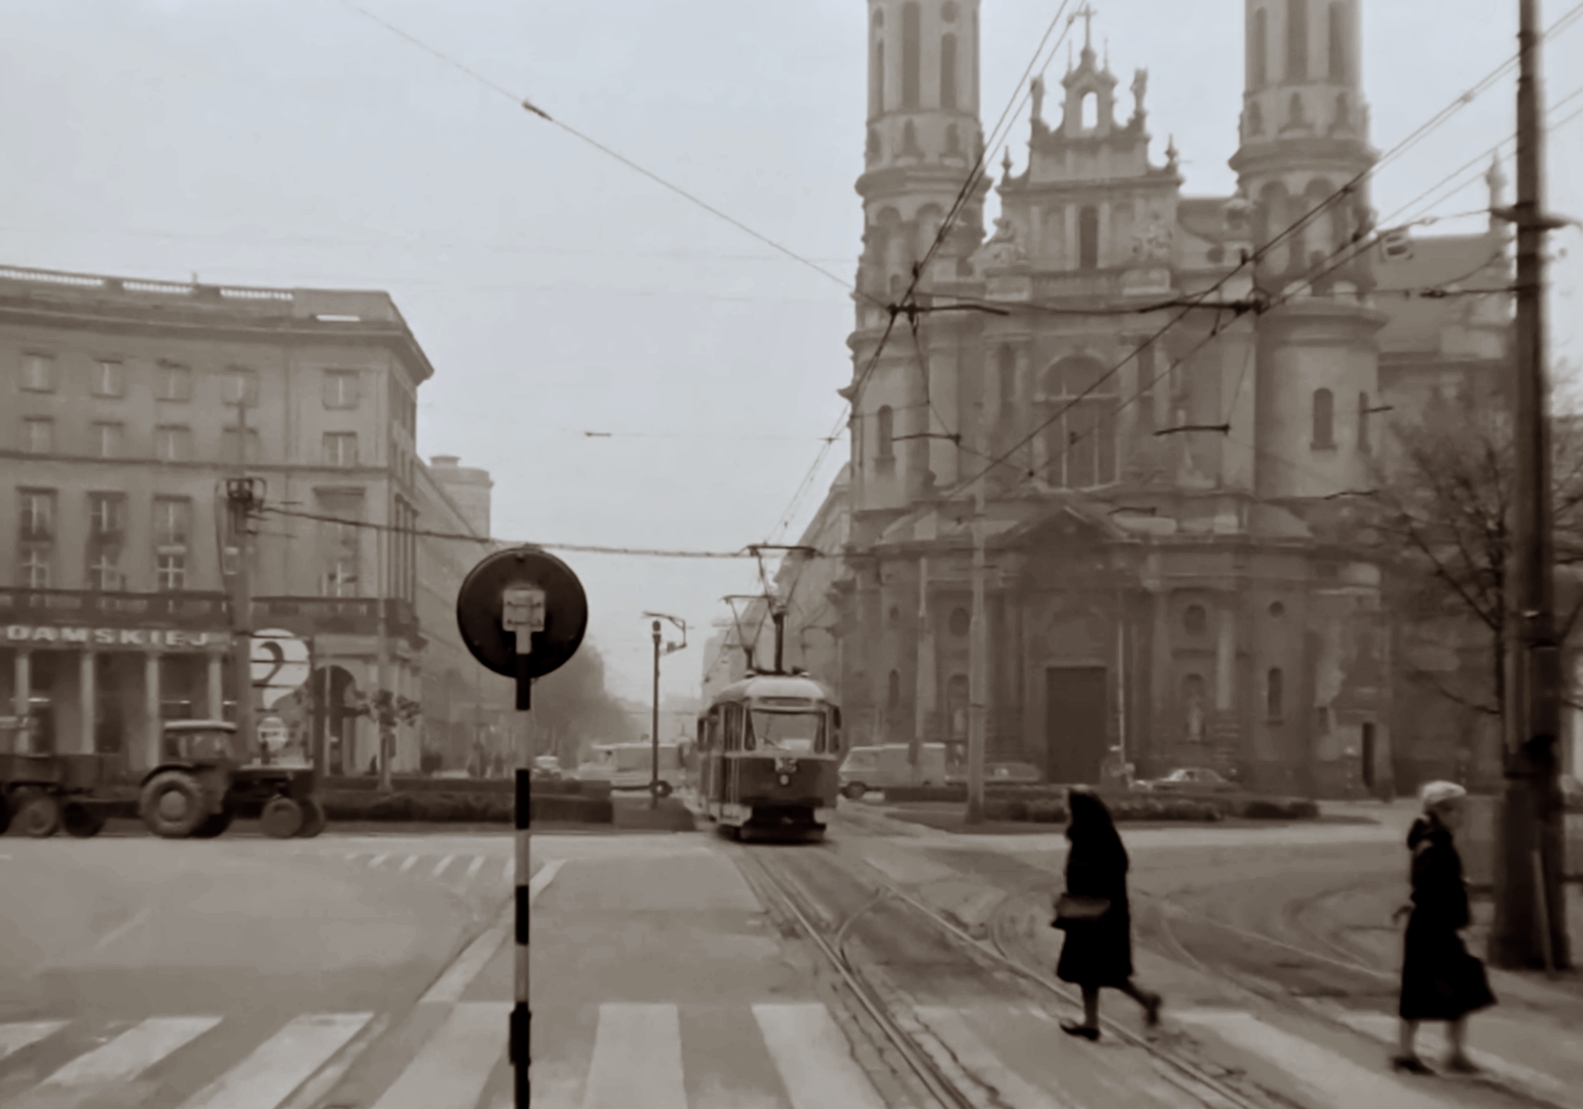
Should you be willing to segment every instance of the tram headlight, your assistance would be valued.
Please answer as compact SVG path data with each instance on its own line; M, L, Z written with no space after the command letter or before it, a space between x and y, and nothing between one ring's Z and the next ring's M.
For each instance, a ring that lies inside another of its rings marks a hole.
M789 786L791 782L791 777L787 774L781 774L778 779L780 786Z

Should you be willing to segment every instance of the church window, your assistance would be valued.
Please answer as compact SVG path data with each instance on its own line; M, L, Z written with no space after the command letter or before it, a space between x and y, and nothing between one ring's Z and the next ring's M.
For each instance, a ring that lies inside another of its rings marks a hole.
M881 406L876 415L876 456L880 459L890 459L894 457L894 412L889 406Z
M1267 11L1261 7L1253 15L1250 31L1249 54L1249 85L1252 90L1260 90L1268 84L1268 44L1269 32Z
M1088 131L1096 128L1098 121L1098 97L1096 93L1088 92L1082 98L1080 104L1080 117L1082 130Z
M1337 0L1331 0L1328 11L1328 49L1329 79L1336 84L1348 84L1351 80L1350 46L1347 33L1347 14L1345 5Z
M968 711L970 699L970 687L968 677L962 674L954 674L948 679L946 692L951 740L955 743L965 742L968 735Z
M1048 426L1046 444L1049 469L1047 480L1055 487L1073 489L1090 488L1114 483L1117 475L1117 444L1116 425L1117 397L1114 377L1107 376L1106 368L1093 359L1077 357L1058 363L1048 373L1046 390L1055 406L1056 414Z
M1266 680L1266 716L1268 720L1275 721L1282 719L1284 712L1284 677L1282 669L1277 667L1268 669Z
M890 670L887 681L887 708L893 713L899 711L901 703L901 680L899 672L895 670Z
M880 41L875 43L873 64L871 69L870 100L870 118L876 117L884 112L885 72L885 55L884 42Z
M907 120L904 125L903 131L902 154L916 156L921 153L918 143L915 123L911 120Z
M920 89L921 20L919 4L914 0L903 5L902 30L902 108L910 109L919 107Z
M888 626L894 629L900 626L900 610L898 606L893 606L888 610L887 617Z
M951 612L949 619L949 629L952 636L963 637L969 633L971 623L971 618L967 609L958 607Z
M958 81L957 37L954 33L942 36L940 62L940 107L946 110L956 110L958 106Z
M1207 628L1207 614L1204 606L1197 604L1191 604L1185 610L1183 616L1183 626L1187 634L1195 637L1204 635Z
M1288 0L1286 78L1288 84L1305 82L1308 76L1309 28L1309 16L1307 0Z
M1333 430L1334 415L1333 404L1333 395L1329 389L1318 389L1313 393L1312 406L1312 447L1316 449L1328 449L1334 447Z
M1368 394L1360 391L1358 399L1358 446L1360 451L1366 452L1370 451L1370 440L1369 427L1370 407Z
M1016 400L1016 387L1015 376L1016 372L1015 355L1011 347L1002 345L997 352L997 367L1000 407L1003 414L1008 414L1013 411Z
M1089 270L1098 268L1099 240L1099 213L1097 207L1085 206L1079 211L1079 269Z

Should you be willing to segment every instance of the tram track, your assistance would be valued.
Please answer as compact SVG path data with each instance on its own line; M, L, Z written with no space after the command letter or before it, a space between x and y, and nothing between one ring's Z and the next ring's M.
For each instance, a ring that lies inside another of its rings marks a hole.
M754 885L781 903L798 924L798 930L838 974L849 992L936 1104L951 1109L1007 1109L995 1089L939 1057L941 1045L928 1043L927 1029L915 1030L904 1012L905 999L889 1000L885 994L898 991L877 987L847 948L858 923L881 909L904 910L977 967L1019 994L1017 1000L1043 1007L1054 1000L1066 1007L1081 1006L1081 994L1030 966L1018 952L1011 934L1015 916L1027 906L1009 897L991 915L980 939L890 880L868 874L856 875L834 845L817 845L795 854L836 867L874 891L833 928L820 929L814 921L832 918L828 909L800 902L810 898L808 883L776 873L779 868L760 853L737 849L743 871L755 874ZM1294 1103L1280 1094L1257 1085L1241 1074L1193 1057L1192 1045L1168 1034L1153 1038L1139 1034L1111 1017L1100 1016L1105 1032L1148 1055L1155 1075L1180 1094L1211 1109L1292 1109Z

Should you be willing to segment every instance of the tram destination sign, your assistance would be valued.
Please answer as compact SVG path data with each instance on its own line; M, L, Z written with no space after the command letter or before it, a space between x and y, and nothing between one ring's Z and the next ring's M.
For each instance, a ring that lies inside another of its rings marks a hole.
M223 631L196 631L159 628L105 628L86 626L64 626L11 624L3 626L3 641L9 644L27 644L33 647L56 648L147 649L203 651L226 648L230 641L230 633Z

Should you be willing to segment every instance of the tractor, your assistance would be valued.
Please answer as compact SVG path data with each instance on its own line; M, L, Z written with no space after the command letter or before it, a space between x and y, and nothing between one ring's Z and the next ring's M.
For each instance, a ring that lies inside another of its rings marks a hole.
M0 716L0 834L14 825L17 831L33 838L48 838L64 827L70 836L87 837L97 834L104 826L104 811L93 799L94 790L115 776L116 756L97 754L59 754L30 752L34 721L26 717Z
M224 832L238 813L258 808L263 832L272 838L315 837L325 829L326 813L315 795L316 773L311 767L277 766L248 763L243 740L233 722L211 720L168 721L164 726L160 762L141 779L138 812L148 829L162 838L215 838Z

